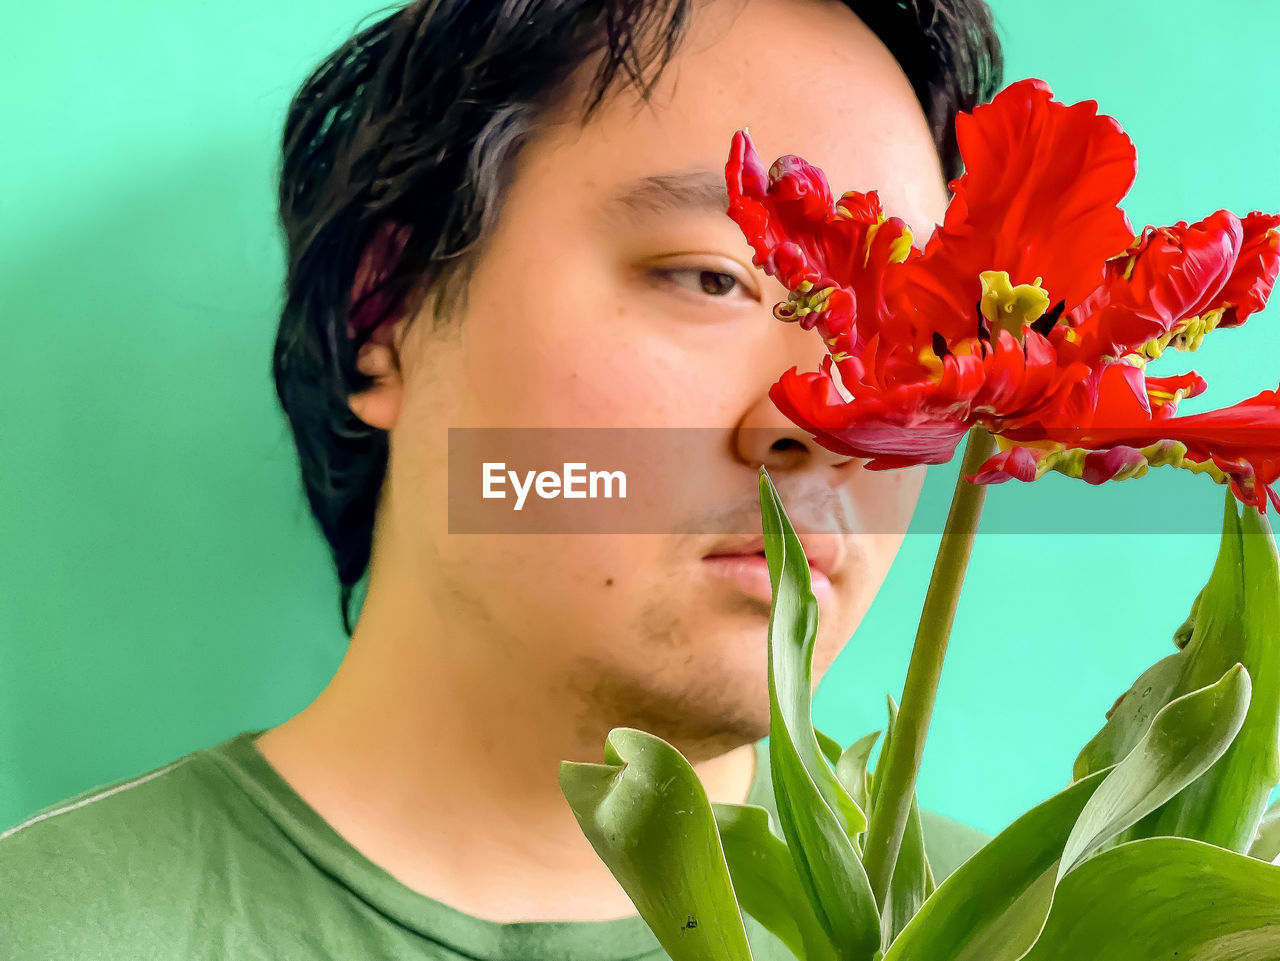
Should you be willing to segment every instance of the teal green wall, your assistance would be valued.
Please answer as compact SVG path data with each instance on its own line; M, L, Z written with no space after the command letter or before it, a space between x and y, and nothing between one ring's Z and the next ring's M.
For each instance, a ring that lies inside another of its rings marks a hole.
M307 704L337 667L343 648L329 563L298 492L292 446L272 392L268 369L284 261L273 218L277 139L288 98L311 68L370 12L351 0L319 0L300 18L294 5L226 0L217 4L26 5L12 12L0 76L7 94L4 149L0 151L0 318L5 365L0 400L0 825L92 785L134 774L248 728L272 726ZM1119 535L995 534L979 538L920 782L923 803L992 831L1066 782L1074 755L1139 670L1162 655L1212 562L1221 489L1181 471L1161 482L1181 500L1185 515L1116 516L1116 505L1142 503L1141 487L1091 489L1056 476L1036 486L1004 485L989 492L990 528L1013 530L1023 508L1055 520L1106 503ZM1139 146L1139 180L1126 206L1135 225L1197 219L1216 208L1280 210L1280 114L1274 82L1280 7L1267 0L1221 0L1217 3L996 0L1009 60L1007 79L1041 75L1065 101L1093 98L1122 122ZM935 469L908 543L865 624L822 685L817 723L844 741L883 724L883 694L898 693L954 467ZM1216 334L1193 360L1211 384L1210 403L1235 401L1280 381L1275 307L1238 330Z

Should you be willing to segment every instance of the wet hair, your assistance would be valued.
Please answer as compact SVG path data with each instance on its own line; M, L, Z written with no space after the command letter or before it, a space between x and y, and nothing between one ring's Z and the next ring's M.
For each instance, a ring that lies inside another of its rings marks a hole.
M283 127L278 210L288 253L285 295L271 363L275 388L297 448L303 490L335 563L343 629L352 635L351 599L370 562L377 505L388 465L388 433L363 423L348 407L348 397L375 383L355 366L359 348L380 324L406 313L413 317L429 295L437 317L462 300L478 251L495 222L514 157L548 112L562 107L567 82L583 68L594 69L580 117L585 123L618 84L629 85L646 100L686 31L695 0L429 0L374 13L382 18L355 33L316 68L293 97ZM937 147L943 174L949 181L961 174L954 116L992 98L1003 80L1002 50L985 0L843 0L887 46L913 86Z

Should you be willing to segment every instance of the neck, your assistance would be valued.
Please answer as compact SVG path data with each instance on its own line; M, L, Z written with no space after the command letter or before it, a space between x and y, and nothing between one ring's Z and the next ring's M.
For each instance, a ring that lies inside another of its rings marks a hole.
M331 682L308 708L258 738L257 747L297 793L357 850L412 889L469 914L492 920L602 920L635 915L633 905L585 839L558 785L560 760L603 762L603 741L613 723L574 695L573 686L540 677L535 684L519 672L494 672L480 640L459 644L432 643L425 638L459 638L455 625L438 624L410 632L391 627L406 622L370 608L371 591L347 654ZM712 801L743 803L755 773L755 748L750 742L734 746L676 743L693 764Z

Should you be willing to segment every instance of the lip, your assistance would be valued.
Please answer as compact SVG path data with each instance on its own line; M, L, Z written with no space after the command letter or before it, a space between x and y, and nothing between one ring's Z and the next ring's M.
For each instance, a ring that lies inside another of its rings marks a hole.
M811 571L819 571L829 579L843 564L844 544L839 538L830 534L817 535L808 534L797 534ZM742 535L721 540L703 558L756 555L764 559L764 535Z
M764 549L764 539L761 534L728 539L718 544L701 559L710 572L728 580L744 592L768 602L772 600L772 589ZM827 536L816 538L799 535L809 565L812 589L821 608L834 597L831 582L832 573L839 570L843 559L843 545L838 538Z

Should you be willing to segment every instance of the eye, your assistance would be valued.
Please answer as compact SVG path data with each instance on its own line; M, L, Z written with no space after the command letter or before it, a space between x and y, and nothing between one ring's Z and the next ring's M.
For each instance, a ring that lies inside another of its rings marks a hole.
M694 268L664 268L656 272L671 282L695 293L699 293L714 297L725 297L731 294L737 289L743 294L747 294L746 288L737 277L732 274L716 270L693 267Z

